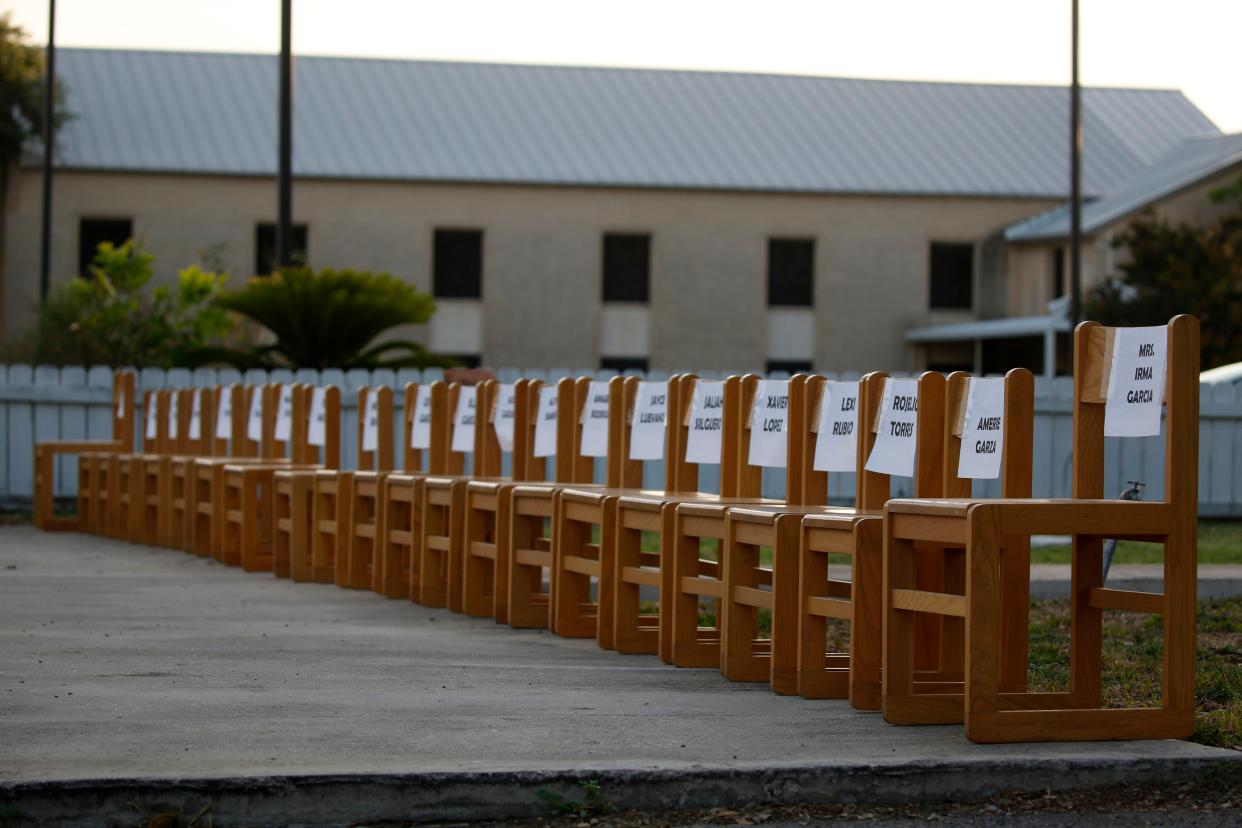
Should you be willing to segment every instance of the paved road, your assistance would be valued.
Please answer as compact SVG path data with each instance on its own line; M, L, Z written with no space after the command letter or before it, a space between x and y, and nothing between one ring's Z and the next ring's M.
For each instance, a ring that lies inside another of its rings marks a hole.
M773 696L764 686L729 683L717 671L672 669L652 657L601 652L592 641L568 640L326 585L306 585L240 571L175 552L73 534L43 534L29 527L0 528L0 782L13 783L93 779L154 779L531 771L702 772L743 773L831 767L835 769L941 767L963 782L970 767L1038 768L1055 778L1067 768L1190 765L1214 761L1223 753L1181 742L992 746L971 745L958 727L896 728L839 702Z

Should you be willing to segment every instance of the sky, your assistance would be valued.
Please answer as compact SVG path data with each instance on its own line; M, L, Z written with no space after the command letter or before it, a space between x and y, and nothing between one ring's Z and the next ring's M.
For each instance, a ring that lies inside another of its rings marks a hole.
M294 53L476 61L717 70L896 79L1063 85L1070 81L1070 0L607 0L294 0ZM1084 85L1180 89L1225 132L1242 132L1242 51L1236 39L1242 28L1242 0L1081 0L1081 79ZM275 53L279 47L279 0L57 0L57 44L63 46ZM47 0L0 0L0 5L40 43L47 37Z

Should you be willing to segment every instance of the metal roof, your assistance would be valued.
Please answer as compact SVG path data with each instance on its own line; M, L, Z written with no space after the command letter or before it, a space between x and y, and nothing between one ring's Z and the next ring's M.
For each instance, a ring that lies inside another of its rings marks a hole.
M1061 87L908 82L710 72L483 64L300 56L296 61L294 171L300 176L420 181L886 194L1063 197L1067 188L1068 91ZM181 173L271 175L275 173L277 64L273 55L62 49L58 59L74 118L61 130L57 163L66 168ZM1085 192L1104 193L1190 136L1217 131L1213 124L1177 90L1084 89Z
M1151 204L1235 166L1242 165L1242 132L1228 135L1214 135L1188 139L1115 189L1097 200L1084 204L1082 214L1082 231L1089 234L1109 226ZM1062 206L1010 226L1005 232L1005 240L1013 242L1034 242L1060 239L1069 236L1070 224L1068 206Z

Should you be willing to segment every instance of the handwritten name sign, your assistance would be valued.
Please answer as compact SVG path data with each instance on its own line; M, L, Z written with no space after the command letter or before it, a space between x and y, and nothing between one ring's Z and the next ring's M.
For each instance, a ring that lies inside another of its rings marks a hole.
M780 468L785 467L787 460L789 397L787 380L760 380L757 386L751 409L749 454L748 461L751 465Z
M706 381L698 380L695 385L692 401L685 459L689 463L717 464L721 463L721 449L723 425L723 403L724 383L720 381Z
M609 401L609 384L605 382L590 382L588 390L588 396L582 412L581 421L582 426L581 455L585 457L605 457L607 452Z
M202 399L203 389L199 388L193 391L188 437L193 440L197 440L201 439L202 433Z
M168 434L171 439L177 439L179 435L179 411L180 393L174 391L170 396L170 404L168 410Z
M326 388L316 386L312 391L307 439L310 445L322 447L326 444Z
M1132 437L1160 435L1161 409L1163 401L1167 353L1167 326L1115 328L1108 394L1105 407L1104 436Z
M1000 477L1004 435L1004 394L1005 382L1003 378L970 379L965 412L965 420L961 438L958 471L958 477L974 479L994 479Z
M855 381L827 381L824 386L817 425L817 435L813 467L816 471L837 472L855 472L857 459L859 382Z
M493 426L500 449L505 452L513 452L516 411L516 384L501 384L498 389L495 412L493 416Z
M556 386L552 384L546 384L539 387L537 418L535 430L535 441L533 456L538 457L548 457L556 454L558 403Z
M232 438L232 390L226 387L220 390L218 400L217 416L215 426L215 435L217 439L227 440Z
M152 393L148 398L147 410L145 420L145 429L144 434L146 439L154 439L157 435L157 395Z
M464 386L459 389L459 393L454 418L454 425L451 451L462 453L474 452L474 443L475 427L477 416L477 386Z
M881 412L881 420L874 444L865 467L867 471L891 475L914 476L918 398L918 384L916 379L888 379L885 383Z
M429 385L420 385L416 392L414 415L411 419L410 434L410 446L415 449L430 449L432 408L431 403L431 390Z
M118 388L118 394L116 416L119 419L125 415L126 402L124 385Z
M247 439L258 443L263 439L262 428L263 424L262 417L262 400L265 390L261 387L254 387L252 390L247 420Z
M663 457L667 422L667 408L668 386L666 382L643 382L638 383L630 434L630 460L656 460Z

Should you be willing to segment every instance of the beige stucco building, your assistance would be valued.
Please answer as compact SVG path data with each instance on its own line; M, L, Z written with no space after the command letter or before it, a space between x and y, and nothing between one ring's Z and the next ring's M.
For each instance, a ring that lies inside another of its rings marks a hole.
M314 59L300 63L293 208L311 265L388 271L437 296L438 312L428 329L417 332L433 349L494 365L729 370L808 367L842 370L979 367L973 340L915 342L907 332L988 319L1043 314L1054 290L1056 234L1014 238L1014 231L1062 204L1064 90L686 73ZM273 111L260 105L275 94L272 58L66 50L73 119L62 141L55 184L52 253L53 282L75 278L95 240L126 231L154 253L160 280L205 257L242 280L263 268L275 212ZM1178 93L1149 92L1109 98L1088 135L1088 185L1094 195L1116 190L1189 137L1215 129ZM38 295L40 180L33 166L12 175L5 204L2 315L6 340L30 323ZM1162 126L1130 139L1107 121L1125 100L1127 119L1158 112ZM380 110L357 110L360 88L388 99L394 124L357 127ZM114 100L111 87L156 76L168 87L140 100ZM1108 271L1106 239L1112 224L1093 236L1087 279ZM252 102L236 78L249 72L274 83ZM1196 189L1178 190L1170 210L1195 210ZM187 102L178 83L193 85L201 97Z

